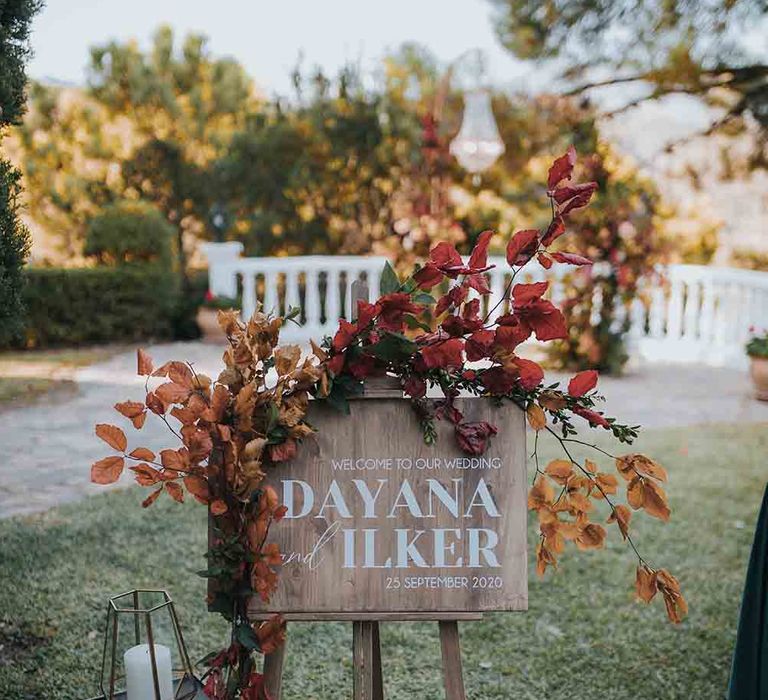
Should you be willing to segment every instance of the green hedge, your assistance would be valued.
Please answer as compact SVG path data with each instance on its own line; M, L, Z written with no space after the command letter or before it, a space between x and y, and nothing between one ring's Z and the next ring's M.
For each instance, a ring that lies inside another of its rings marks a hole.
M180 295L177 277L166 269L154 265L126 266L77 269L31 268L25 271L24 301L26 308L25 329L16 344L27 347L92 344L172 337L179 320Z

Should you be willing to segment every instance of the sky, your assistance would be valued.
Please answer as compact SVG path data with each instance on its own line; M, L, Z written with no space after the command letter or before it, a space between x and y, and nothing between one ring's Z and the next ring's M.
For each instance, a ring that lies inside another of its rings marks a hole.
M34 55L28 68L31 78L84 84L89 46L113 39L136 39L146 47L154 30L162 23L169 23L178 33L201 32L208 36L213 54L232 56L241 62L265 94L290 94L290 72L302 51L306 68L319 65L331 73L348 61L358 62L365 71L373 68L380 55L408 40L424 44L445 64L469 49L482 48L486 55L488 80L498 85L525 86L533 79L531 68L511 57L496 41L491 24L491 4L485 0L269 0L130 0L47 0L47 5L34 21L32 40Z

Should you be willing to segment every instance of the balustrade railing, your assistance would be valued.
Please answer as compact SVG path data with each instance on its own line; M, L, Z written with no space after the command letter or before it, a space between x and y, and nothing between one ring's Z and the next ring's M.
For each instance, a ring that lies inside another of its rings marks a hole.
M658 269L659 275L644 285L630 308L617 308L614 325L617 330L628 320L627 340L630 354L637 359L659 362L682 362L737 366L745 363L744 346L751 326L768 327L768 273L693 265L672 265ZM241 294L243 315L247 317L261 304L266 311L286 313L290 307L299 307L301 311L295 323L286 325L282 336L291 342L303 342L334 332L339 318L350 316L351 283L358 279L367 279L371 295L378 296L381 274L386 258L357 256L309 256L258 258L240 258L238 249L230 247L223 255L221 249L208 250L210 289L215 295L232 296ZM559 264L548 271L534 263L526 267L516 281L550 280L550 297L555 304L562 302L569 276L575 273L573 268ZM494 319L508 310L503 295L510 278L504 258L491 257L488 263L497 265L487 273L492 292L483 311ZM592 323L599 321L601 307L600 289L596 286L592 301ZM595 264L589 274L600 275L611 271Z

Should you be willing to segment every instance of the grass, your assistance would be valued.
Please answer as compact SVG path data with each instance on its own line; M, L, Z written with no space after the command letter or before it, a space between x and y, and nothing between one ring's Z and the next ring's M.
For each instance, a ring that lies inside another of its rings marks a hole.
M530 581L530 610L524 614L491 614L483 622L461 624L466 687L470 698L550 700L722 698L726 686L746 565L765 480L764 458L768 445L768 426L734 427L649 431L638 446L662 460L670 470L673 519L668 525L637 516L633 522L645 557L669 568L680 577L692 612L679 627L666 623L661 600L647 607L634 602L632 589L635 561L613 531L607 549L584 553L568 550L556 574ZM221 645L227 632L220 619L205 612L205 583L192 573L201 567L206 535L204 509L194 504L176 505L166 499L147 511L140 509L138 489L107 493L36 516L0 521L0 697L9 700L74 700L95 695L106 598L136 586L165 587L173 594L194 659ZM290 627L284 697L326 700L351 697L351 624L295 624ZM435 624L393 623L382 626L385 683L388 697L442 698L439 643Z
M100 346L94 347L0 352L0 410L14 408L34 402L43 397L49 398L70 395L76 392L77 388L75 382L65 376L71 370L105 360L124 348L120 346Z

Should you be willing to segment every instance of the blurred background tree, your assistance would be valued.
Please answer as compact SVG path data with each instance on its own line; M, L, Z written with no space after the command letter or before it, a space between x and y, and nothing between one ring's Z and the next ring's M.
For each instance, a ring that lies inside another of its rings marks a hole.
M22 270L29 251L30 241L29 232L20 219L20 172L4 157L0 155L0 342L7 340L18 330L23 307L22 302L23 277ZM37 0L10 0L0 5L0 137L4 136L8 126L19 123L26 107L26 82L25 64L30 54L29 33L31 20L43 5Z
M525 0L489 0L496 8L496 32L503 45L520 58L550 61L568 86L564 91L570 95L579 95L595 88L623 85L639 88L622 109L674 94L684 94L698 97L715 110L710 124L701 134L740 133L751 126L755 141L748 163L750 167L766 167L768 163L768 65L765 60L765 42L758 37L760 56L743 38L764 24L768 4L763 0L715 0L708 2L677 0L658 2L651 0L551 0L542 3Z

